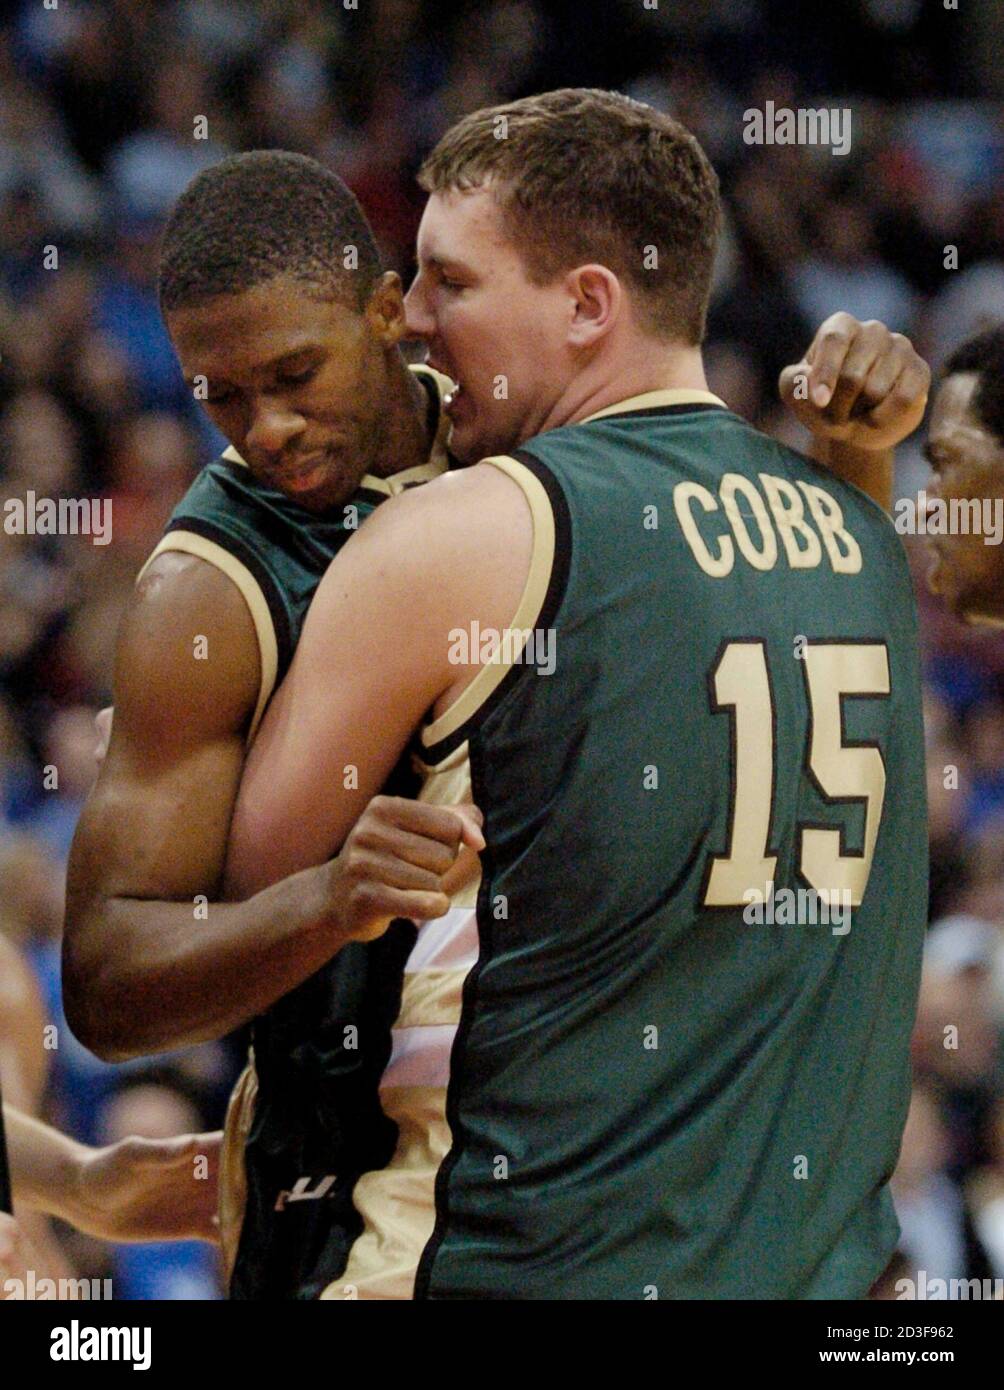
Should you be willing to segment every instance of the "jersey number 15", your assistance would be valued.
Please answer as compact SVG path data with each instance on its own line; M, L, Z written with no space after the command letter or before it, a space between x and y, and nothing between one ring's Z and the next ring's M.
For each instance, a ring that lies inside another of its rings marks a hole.
M881 751L874 742L848 742L842 734L842 703L845 697L883 698L891 694L888 653L885 643L825 640L807 643L802 654L809 713L805 768L826 803L865 804L864 842L861 854L843 854L841 830L808 823L799 828L798 867L804 880L826 901L860 906L869 876L883 809L887 773ZM727 854L713 856L703 902L709 907L736 907L762 899L775 877L778 855L770 849L776 778L776 708L764 641L744 640L725 644L708 679L712 710L731 712L732 823Z

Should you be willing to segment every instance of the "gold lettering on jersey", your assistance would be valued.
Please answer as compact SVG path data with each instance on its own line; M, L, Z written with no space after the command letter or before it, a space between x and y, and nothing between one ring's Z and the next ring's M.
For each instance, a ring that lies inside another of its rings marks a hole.
M785 479L761 472L759 478L767 496L768 502L791 568L812 568L819 564L822 552L819 536L804 520L804 505L796 487ZM796 537L796 533L805 542L804 549Z
M808 500L811 513L819 528L833 568L835 572L853 574L861 571L862 560L860 549L856 541L844 527L842 511L834 498L821 487L800 481L798 485ZM843 551L838 541L844 545Z
M727 536L720 539L718 557L714 557L705 544L690 508L691 499L697 499L706 512L718 510L718 504L712 494L702 486L693 482L682 482L674 488L674 504L677 516L684 534L699 565L712 577L724 577L730 573L734 562L734 548L731 540Z
M674 506L681 530L699 566L712 577L723 578L732 572L737 551L752 568L765 572L776 568L780 554L778 539L790 569L816 568L825 556L835 574L857 574L863 566L860 546L847 528L839 502L823 487L798 480L797 485L784 478L766 473L758 474L760 487L744 475L729 472L721 477L717 497L702 485L692 481L680 482L674 489ZM719 519L699 525L696 503L704 514L723 511L727 527Z
M725 510L741 553L754 568L764 571L770 570L775 566L778 555L777 540L762 498L754 485L741 474L727 472L722 479L719 490ZM741 494L748 504L760 534L761 545L758 550L751 536L745 519L736 500L736 493Z

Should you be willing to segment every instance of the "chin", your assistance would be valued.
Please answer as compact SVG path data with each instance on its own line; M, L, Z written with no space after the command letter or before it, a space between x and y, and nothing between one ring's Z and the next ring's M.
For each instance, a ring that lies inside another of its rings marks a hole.
M520 445L521 440L508 434L492 433L455 423L454 422L448 443L450 451L459 462L465 465L473 464L487 457L510 454Z

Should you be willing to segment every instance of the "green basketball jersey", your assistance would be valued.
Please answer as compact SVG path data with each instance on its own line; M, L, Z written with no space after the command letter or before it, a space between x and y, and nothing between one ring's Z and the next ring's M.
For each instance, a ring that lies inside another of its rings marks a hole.
M888 518L860 492L752 429L705 392L655 392L532 440L514 458L492 460L522 485L534 515L535 556L515 629L533 629L520 658L471 689L424 733L422 759L433 770L466 753L487 842L476 918L480 952L465 979L444 1104L451 1142L428 1194L436 1216L418 1262L413 1295L434 1298L862 1298L888 1260L899 1234L886 1185L895 1164L909 1093L909 1051L927 903L926 799L915 608L904 552Z
M380 1110L375 1083L382 1069L381 1038L389 1052L394 990L400 988L401 941L409 948L415 929L403 922L373 946L352 945L251 1023L255 1073L242 1084L228 1121L220 1206L239 1229L239 1246L227 1252L234 1264L230 1293L239 1298L309 1298L317 1295L344 1261L342 1246L359 1224L350 1200L357 1174L384 1161L394 1145L395 1129ZM203 469L176 508L148 564L165 550L195 555L226 573L244 595L258 638L262 682L248 738L253 734L270 696L287 671L313 594L332 558L381 501L446 471L449 422L440 405L449 380L423 366L415 369L429 396L429 435L433 442L428 463L384 479L367 474L349 502L321 515L308 512L284 494L258 482L234 448ZM415 779L404 766L393 775L388 790L401 796L415 791ZM365 1049L345 1045L349 1027L373 1043Z

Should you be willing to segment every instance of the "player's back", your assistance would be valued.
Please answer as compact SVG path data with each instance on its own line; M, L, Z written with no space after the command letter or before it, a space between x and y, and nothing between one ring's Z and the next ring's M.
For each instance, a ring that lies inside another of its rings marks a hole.
M919 674L913 601L905 560L891 524L868 499L747 426L705 394L658 393L531 441L506 468L522 483L535 514L535 586L547 590L537 624L537 669L518 664L479 709L432 725L424 758L435 766L468 740L475 801L484 810L488 848L478 913L481 955L466 984L447 1107L454 1143L437 1184L437 1227L418 1272L417 1296L604 1297L862 1297L893 1249L898 1231L884 1185L895 1163L909 1090L908 1053L926 908L927 860Z

